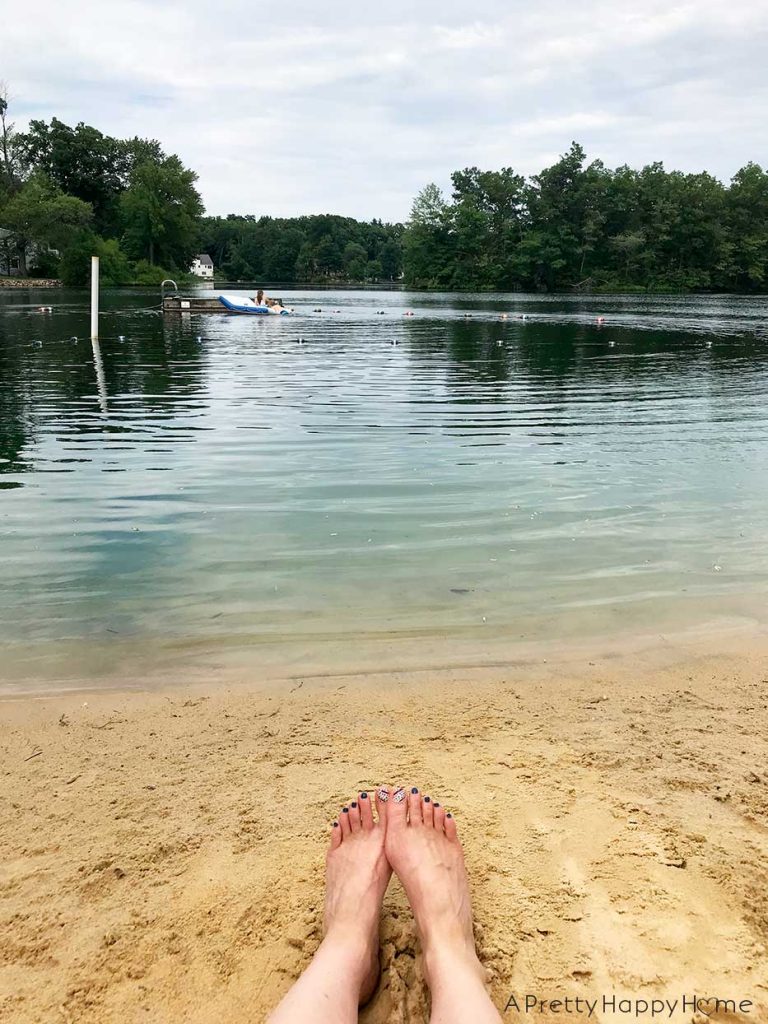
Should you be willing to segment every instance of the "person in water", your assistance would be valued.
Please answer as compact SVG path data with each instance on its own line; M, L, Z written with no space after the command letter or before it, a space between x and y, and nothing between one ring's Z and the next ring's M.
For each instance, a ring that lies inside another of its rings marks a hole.
M399 877L413 911L422 949L425 977L431 993L431 1024L500 1024L502 1018L485 990L484 970L475 951L468 879L454 818L443 807L417 790L383 786L375 792L376 819L368 791L344 807L333 825L326 863L324 937L310 964L273 1012L266 1024L355 1024L359 1006L371 999L379 978L379 920L383 898L393 872Z

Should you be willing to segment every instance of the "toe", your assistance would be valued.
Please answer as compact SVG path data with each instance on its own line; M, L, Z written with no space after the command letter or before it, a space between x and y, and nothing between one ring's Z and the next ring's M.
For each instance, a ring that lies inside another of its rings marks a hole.
M337 849L341 845L342 839L342 831L338 821L334 821L331 830L331 840L330 849L333 850Z
M457 841L457 830L455 820L450 813L447 813L445 817L445 833L448 838L453 841Z
M349 809L346 805L339 816L340 827L344 838L351 834L351 829L349 815Z
M418 825L422 824L422 805L421 796L417 787L412 787L408 799L408 814L409 824L414 825Z
M367 792L364 791L360 793L359 807L360 807L361 822L363 830L370 830L374 827L373 811L370 799Z
M433 802L433 812L434 826L436 830L443 831L445 819L445 809L437 802Z
M433 806L431 801L431 797L427 795L423 798L422 805L422 816L424 824L429 827L433 827Z
M379 822L386 823L388 819L388 814L389 802L391 798L391 787L383 785L376 790L375 799Z
M406 792L403 787L397 787L392 794L388 811L388 827L400 828L405 826L407 818L407 807Z
M349 818L351 830L353 833L361 831L361 814L358 801L354 799L349 806Z

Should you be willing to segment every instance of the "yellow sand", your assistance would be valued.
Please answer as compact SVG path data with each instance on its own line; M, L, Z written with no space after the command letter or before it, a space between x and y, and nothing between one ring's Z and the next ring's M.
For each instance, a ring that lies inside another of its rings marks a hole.
M478 945L497 1004L503 1009L511 995L666 998L709 996L755 1001L752 1008L729 1019L768 1021L768 688L761 658L687 658L686 663L634 673L614 662L596 662L570 674L563 665L522 666L512 670L296 681L281 686L211 686L153 694L84 694L3 702L0 753L0 1020L14 1023L259 1022L305 965L320 939L324 851L330 820L350 794L383 781L417 784L454 810L466 850L476 909ZM382 978L378 994L360 1019L370 1022L423 1020L427 1002L411 917L399 885L392 881L382 920ZM707 1019L678 1009L673 1020ZM511 1011L504 1019L534 1019Z

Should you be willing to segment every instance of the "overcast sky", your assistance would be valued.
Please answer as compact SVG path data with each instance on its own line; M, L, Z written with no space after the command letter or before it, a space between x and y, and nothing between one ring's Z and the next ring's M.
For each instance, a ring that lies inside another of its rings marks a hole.
M363 218L406 219L415 193L431 180L446 188L451 170L471 165L536 173L578 139L591 157L638 166L657 159L682 170L708 170L726 180L749 159L768 165L768 0L701 0L679 4L665 0L531 0L480 0L458 4L447 0L390 0L386 3L285 0L281 2L89 0L0 0L0 77L9 83L18 128L33 118L85 121L114 136L153 136L199 173L199 184L208 213L296 214L329 211Z

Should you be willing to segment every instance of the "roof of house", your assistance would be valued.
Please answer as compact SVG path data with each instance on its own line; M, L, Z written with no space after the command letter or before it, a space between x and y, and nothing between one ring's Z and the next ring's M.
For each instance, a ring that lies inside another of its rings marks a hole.
M209 254L199 254L197 257L201 265L208 266L213 266L213 262Z

